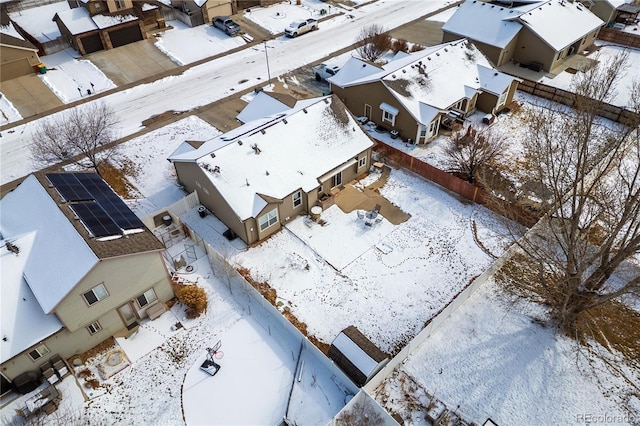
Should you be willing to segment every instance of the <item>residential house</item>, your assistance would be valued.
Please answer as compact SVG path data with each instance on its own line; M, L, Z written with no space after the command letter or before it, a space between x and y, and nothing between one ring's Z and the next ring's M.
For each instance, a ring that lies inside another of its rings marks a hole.
M28 41L23 38L14 28L10 21L5 25L0 26L0 62L2 69L0 76L0 81L4 81L24 75L28 75L34 73L37 69L37 65L41 63L38 53L38 48Z
M3 388L24 372L37 371L44 362L57 355L66 358L85 351L112 336L128 336L151 306L154 310L173 296L170 280L163 258L164 246L96 173L39 173L29 176L15 189L0 200L0 210L1 330L2 336L0 362Z
M187 25L193 27L204 24L211 24L212 19L217 16L228 16L236 13L237 9L234 0L157 0L157 3L163 6L163 15L168 19L179 20Z
M302 214L306 214L323 200L338 191L344 184L368 172L371 158L372 141L339 99L334 95L296 102L295 107L279 113L251 121L233 130L208 141L195 150L191 144L184 144L168 159L174 164L178 179L187 191L197 191L200 202L228 227L230 231L248 244L254 244L281 229L282 225Z
M464 38L471 40L487 56L494 66L499 67L510 62L522 64L536 70L551 71L560 66L567 57L583 51L593 44L604 22L580 3L566 0L498 2L491 3L478 0L468 0L461 4L451 18L442 26L444 42Z
M364 117L381 127L395 132L404 140L421 144L429 141L438 135L441 127L452 128L456 121L461 122L477 109L486 113L497 113L512 101L519 79L494 70L485 56L471 43L466 40L457 40L409 54L401 53L383 67L353 57L349 59L337 74L329 79L332 92L336 94L354 114Z
M632 4L631 0L581 0L581 3L602 20L609 26L613 25L613 23L618 22L625 24L630 24L635 23L640 9L640 4Z
M56 13L53 18L57 25L62 35L72 47L83 55L102 50L107 50L148 38L147 37L143 22L138 16L131 0L76 0L78 7Z

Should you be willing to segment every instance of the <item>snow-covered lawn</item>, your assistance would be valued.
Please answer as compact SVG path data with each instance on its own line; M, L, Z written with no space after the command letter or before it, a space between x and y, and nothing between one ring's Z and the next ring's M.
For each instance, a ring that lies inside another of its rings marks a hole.
M287 26L293 21L311 18L319 19L325 16L330 16L344 11L318 0L304 0L300 5L296 5L295 1L278 3L270 6L252 8L245 10L244 17L248 19L267 30L273 34L282 33ZM325 10L325 14L321 14L321 10ZM319 24L320 27L324 24Z
M482 425L489 416L496 424L532 425L571 424L636 424L638 419L621 407L629 406L640 411L640 400L637 395L637 384L640 379L637 371L626 369L615 354L604 352L597 356L591 347L576 347L575 341L554 335L553 330L543 327L533 319L541 315L540 308L521 301L515 303L505 298L493 282L489 282L480 289L408 358L377 390L376 399L388 409L402 414L405 420L411 417L413 424L422 424L425 410L407 409L407 391L414 396L422 396L422 405L427 406L430 402L417 390L418 386L411 386L406 376L465 419ZM607 421L599 420L607 416Z
M118 168L125 169L130 172L127 177L139 194L139 198L132 200L128 200L129 207L140 217L144 217L156 211L177 201L186 194L178 187L174 167L166 159L183 141L205 141L219 135L219 131L203 120L195 116L191 116L126 142L118 147L117 155L110 161ZM127 166L133 163L133 167Z
M9 100L0 92L0 125L2 125L16 121L21 120L22 118L19 112Z
M80 55L74 49L68 48L62 51L49 55L41 57L41 61L47 66L47 74L38 74L42 80L61 101L65 103L69 103L103 91L117 87L107 76L91 62L85 59L79 59Z
M179 21L172 20L166 23L174 28L159 34L158 39L155 45L173 61L179 65L189 64L197 61L244 45L245 43L244 39L240 36L232 37L213 27L209 23L192 28Z
M346 326L355 325L384 351L393 352L418 333L429 319L450 302L453 297L491 264L493 258L483 251L475 241L473 235L474 221L485 246L494 254L501 254L505 250L506 239L501 238L501 229L493 213L476 205L464 202L434 184L401 170L394 169L380 194L412 216L407 222L394 226L385 220L368 228L355 212L345 214L335 205L323 212L321 218L328 223L324 227L314 222L311 226L303 217L296 218L280 232L258 246L237 254L232 258L238 265L248 268L255 280L267 282L276 289L281 302L309 327L309 333L329 344Z

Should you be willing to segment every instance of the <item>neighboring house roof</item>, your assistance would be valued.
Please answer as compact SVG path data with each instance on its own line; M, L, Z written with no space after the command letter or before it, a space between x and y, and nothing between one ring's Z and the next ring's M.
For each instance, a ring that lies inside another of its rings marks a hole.
M571 2L563 0L550 0L539 5L520 15L519 20L556 51L561 50L602 26L604 22L579 2Z
M259 92L238 115L236 118L242 123L246 123L261 118L283 112L290 109L290 107L264 92Z
M83 6L55 14L58 18L73 36L98 29L98 26L91 17L88 11Z
M0 200L0 234L6 239L32 232L35 232L35 241L24 269L24 276L44 312L51 313L55 308L87 273L102 259L144 252L164 250L164 246L158 240L149 230L145 228L125 236L119 235L107 240L92 238L82 222L77 219L68 202L64 201L56 189L50 186L44 174L40 173L28 177L15 189ZM62 241L64 249L60 250Z
M282 199L299 189L308 192L318 187L320 177L347 162L363 151L373 146L372 141L339 100L331 96L297 102L294 108L276 115L253 121L209 141L197 150L170 157L173 162L197 162L240 220L256 217L267 204L267 199Z
M621 12L632 13L632 14L640 12L640 4L631 4L625 3L617 7L617 10Z
M33 51L37 52L38 50L33 44L21 38L14 37L14 36L2 33L0 36L0 45L21 49Z
M463 39L429 48L400 58L385 65L383 69L377 71L371 70L371 74L365 77L358 76L352 81L348 81L342 75L344 68L357 70L367 68L357 63L369 65L358 59L352 57L336 76L328 79L333 85L340 75L342 80L338 86L344 85L346 87L380 80L390 92L419 123L426 124L432 121L439 113L444 111L461 99L470 99L478 92L485 91L498 95L504 92L516 78L494 70L485 56L471 43Z
M134 15L93 15L92 18L98 28L103 29L118 25L124 23L128 22L137 21L138 17Z
M15 189L0 200L0 231L5 239L29 233L35 233L35 239L24 267L24 276L44 312L49 313L94 266L99 260L84 240L78 233L34 175L30 175Z
M0 25L0 36L5 37L3 36L8 35L18 39L24 40L24 38L17 30L14 26L12 22L9 21L7 24L4 24Z
M506 7L506 5L487 3L480 0L468 0L459 6L456 12L443 26L443 31L453 33L489 45L503 48L516 37L522 27L526 26L556 51L560 50L578 40L601 26L603 22L586 8L578 2L571 2L564 0L550 0L527 4L512 8Z
M512 20L524 11L530 9L533 5L527 5L510 9L505 6L491 4L480 0L467 0L458 7L456 11L442 27L443 31L455 34L493 46L503 48L516 37L523 25Z
M0 362L3 363L60 330L63 326L55 314L45 314L25 279L25 270L30 259L34 248L37 243L37 232L33 231L10 239L11 243L19 248L19 253L15 254L9 251L6 246L8 240L0 239L0 276L1 280L0 293L1 310L0 323L3 342L0 346Z
M70 9L69 5L67 1L60 1L60 2L36 7L15 12L10 13L8 17L39 42L44 43L57 39L61 35L59 29L53 19L56 14Z

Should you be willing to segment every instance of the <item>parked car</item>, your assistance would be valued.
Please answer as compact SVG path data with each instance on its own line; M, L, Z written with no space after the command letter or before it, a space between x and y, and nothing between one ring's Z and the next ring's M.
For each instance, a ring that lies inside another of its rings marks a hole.
M223 31L230 36L236 36L240 30L240 26L236 23L228 16L220 16L213 18L212 23L213 26Z
M316 81L320 81L325 80L333 76L340 70L340 66L329 66L325 64L320 64L313 67L312 68Z
M289 37L295 37L310 31L318 29L318 21L312 18L308 18L310 19L296 21L292 22L285 30L285 34Z

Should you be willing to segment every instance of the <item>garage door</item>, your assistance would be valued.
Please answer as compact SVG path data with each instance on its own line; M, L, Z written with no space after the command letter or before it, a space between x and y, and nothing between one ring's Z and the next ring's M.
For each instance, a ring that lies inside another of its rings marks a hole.
M95 34L93 35L87 36L80 39L84 48L85 54L87 54L102 50L104 49L101 39L99 34Z
M23 75L27 75L33 73L34 71L26 58L24 58L12 62L2 63L2 71L0 74L0 81L4 81L12 79Z
M113 47L117 47L131 43L136 41L143 40L143 37L139 25L132 26L112 31L108 33Z

